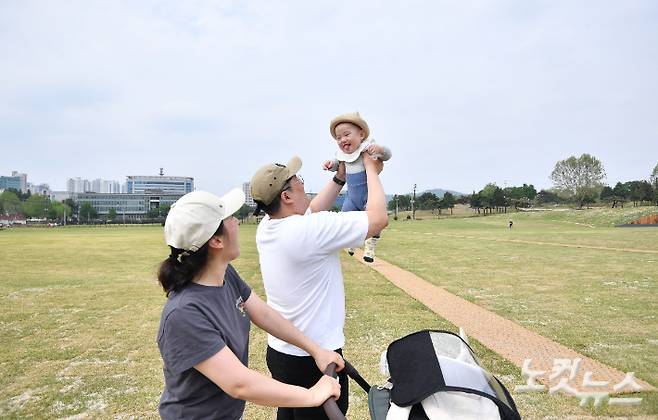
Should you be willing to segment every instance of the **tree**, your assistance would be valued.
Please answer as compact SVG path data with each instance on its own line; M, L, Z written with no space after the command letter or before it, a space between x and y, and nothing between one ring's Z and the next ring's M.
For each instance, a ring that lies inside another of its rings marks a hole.
M450 212L451 216L453 214L453 210L455 203L455 198L453 194L449 192L446 192L443 197L441 201L441 206L444 208L450 208Z
M71 213L70 208L65 204L61 202L53 201L50 206L48 210L48 218L52 220L58 220L63 221L65 215L70 215Z
M159 216L164 219L166 219L171 207L170 205L164 204L159 207Z
M561 204L562 200L559 195L552 191L548 190L541 190L537 195L535 199L538 204L548 204L552 203L557 204Z
M0 205L2 208L1 214L16 214L21 212L21 203L19 198L15 192L8 190L6 190L0 194Z
M625 183L624 185L629 194L628 193L628 198L633 202L634 206L638 206L638 203L645 201L652 201L653 190L650 183L645 180L640 181L630 181Z
M397 194L393 196L393 197L387 204L387 210L391 211L395 211L396 209L397 202L398 198L398 195Z
M150 219L156 219L159 217L160 213L158 208L153 208L149 210L148 209L147 216Z
M47 212L50 207L50 199L43 195L36 194L30 196L22 205L23 212L27 217L34 218L47 218L48 216Z
M90 223L93 219L97 218L98 214L95 208L88 202L85 202L80 205L79 212L79 216L80 220L85 221L85 219L87 223Z
M493 209L499 207L503 207L505 204L505 199L504 192L494 183L489 183L478 193L481 199L481 203L485 209L485 215L488 209L491 214Z
M108 220L113 222L116 218L117 216L117 212L115 208L111 208L108 210L108 214L107 218Z
M235 214L238 219L243 220L249 217L249 214L253 212L254 209L246 204L243 204L239 210Z
M614 192L612 188L608 186L604 186L601 191L600 194L600 200L605 203L611 203L612 201L612 207L614 208L616 204L616 201L614 196Z
M69 217L77 221L78 217L79 207L78 203L72 199L69 198L62 201L63 204L67 206L68 210L67 211L67 217Z
M630 190L628 189L628 185L618 182L615 186L613 190L613 196L616 201L613 205L614 208L617 203L621 203L622 209L624 204L630 197Z
M478 213L479 214L481 209L483 206L482 198L479 193L475 193L474 190L469 199L469 204L471 208L475 209Z
M439 200L437 196L433 192L427 191L417 197L417 208L425 210L433 210L437 208Z
M405 210L410 210L411 208L411 200L410 195L395 195L393 199L388 203L388 209L392 211L395 210L396 206L395 200L397 199L397 203L400 210L404 211Z
M602 163L596 158L588 154L584 154L579 157L572 156L565 160L557 162L550 178L553 181L556 188L564 193L570 198L579 203L580 207L596 193L597 197L606 175Z
M658 163L654 168L650 176L650 182L654 189L658 188Z
M19 199L22 202L26 201L32 195L30 190L26 190L28 191L26 193L22 193L22 191L14 188L9 188L4 191L9 191L14 193Z

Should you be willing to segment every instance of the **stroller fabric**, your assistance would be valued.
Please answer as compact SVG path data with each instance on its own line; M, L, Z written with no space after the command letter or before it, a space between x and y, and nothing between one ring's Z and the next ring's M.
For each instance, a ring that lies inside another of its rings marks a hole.
M479 366L470 347L458 336L450 332L425 330L414 333L395 341L389 345L386 357L393 387L390 392L391 407L385 419L390 420L421 418L430 419L459 418L517 420L520 416L512 399L505 387L495 377Z

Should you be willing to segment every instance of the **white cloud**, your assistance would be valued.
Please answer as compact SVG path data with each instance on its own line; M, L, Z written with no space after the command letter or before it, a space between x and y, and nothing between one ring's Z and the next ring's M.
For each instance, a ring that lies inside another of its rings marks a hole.
M262 164L297 154L305 158L304 177L314 190L328 177L318 167L335 150L326 125L335 114L357 109L368 119L375 139L391 147L394 155L383 175L388 192L407 192L412 184L469 191L491 181L549 186L548 176L555 162L572 154L592 153L604 162L611 182L645 177L656 163L658 123L652 115L658 104L658 54L655 50L657 7L652 1L620 2L527 2L523 1L469 2L337 2L91 1L45 2L22 1L0 3L0 97L0 136L6 155L0 162L1 174L16 169L27 172L31 179L63 188L67 176L123 179L124 175L154 173L163 165L169 174L195 176L198 186L219 193L247 179Z

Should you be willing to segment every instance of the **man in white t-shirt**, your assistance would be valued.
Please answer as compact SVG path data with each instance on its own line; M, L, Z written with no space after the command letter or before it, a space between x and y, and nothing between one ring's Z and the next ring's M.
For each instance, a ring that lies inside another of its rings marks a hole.
M365 152L364 159L368 182L368 206L366 211L344 212L339 213L326 211L332 206L345 182L345 168L342 164L334 177L311 202L306 195L302 178L297 173L303 163L295 156L286 164L269 164L259 169L251 180L251 193L258 206L256 212L263 210L266 214L257 229L256 238L262 276L269 305L290 321L307 336L324 348L341 352L345 341L343 330L345 318L345 296L339 254L341 249L359 246L366 239L380 232L388 223L384 191L378 176L384 166ZM308 387L312 386L322 374L308 354L302 350L270 335L268 339L267 362L273 378L288 383ZM321 408L302 409L280 408L276 419L327 419ZM343 413L347 412L348 385L346 376L340 373L341 395L338 404Z

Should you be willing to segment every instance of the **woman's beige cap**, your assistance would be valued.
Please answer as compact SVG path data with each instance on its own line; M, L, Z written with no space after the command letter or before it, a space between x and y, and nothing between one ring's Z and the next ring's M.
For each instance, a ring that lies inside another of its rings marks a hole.
M251 189L251 194L253 199L262 203L267 206L273 202L276 197L280 194L286 181L292 177L298 172L302 165L301 159L297 156L293 156L286 165L278 163L274 163L266 165L260 168L252 178L250 183Z
M337 125L341 123L348 122L353 124L361 128L364 132L364 139L367 139L369 136L369 129L368 125L358 112L353 113L349 113L337 116L331 121L330 126L330 132L332 137L336 137L335 133L335 129Z
M209 240L217 230L221 222L239 210L245 202L245 195L241 189L235 188L223 196L219 197L211 193L203 191L195 191L184 195L172 205L165 222L164 232L167 245L188 251L195 252Z

